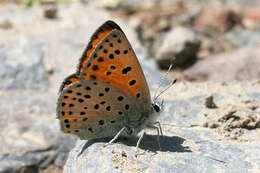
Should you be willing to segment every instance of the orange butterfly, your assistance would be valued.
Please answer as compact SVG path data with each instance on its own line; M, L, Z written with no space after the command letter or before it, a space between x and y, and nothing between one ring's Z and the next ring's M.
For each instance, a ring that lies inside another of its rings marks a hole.
M60 93L57 105L57 115L60 121L61 128L63 132L77 135L81 139L91 139L109 137L115 137L109 142L112 143L119 135L126 136L134 136L140 133L140 137L137 143L137 149L144 134L143 128L156 128L158 133L161 132L161 128L156 126L156 120L161 110L161 106L157 103L152 103L148 86L143 72L135 54L130 44L122 30L114 21L108 21L101 25L93 35L87 47L82 56L76 73L71 75L65 79L60 89Z

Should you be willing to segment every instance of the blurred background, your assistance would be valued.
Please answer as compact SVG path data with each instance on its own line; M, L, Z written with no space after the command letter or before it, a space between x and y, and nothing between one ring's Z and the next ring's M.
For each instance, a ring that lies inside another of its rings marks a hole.
M87 24L87 20L86 7L91 6L107 11L112 18L120 18L134 28L139 40L148 53L150 58L154 59L162 71L166 70L173 61L175 71L174 72L180 80L196 81L215 80L221 81L238 80L248 80L259 79L260 72L258 68L260 64L258 47L260 42L260 1L256 0L224 0L210 1L196 0L192 1L170 0L98 0L92 1L84 0L80 1L66 0L55 1L53 0L14 0L10 1L4 0L0 1L1 12L0 21L0 42L16 39L28 35L32 35L57 32L60 28L77 28ZM92 11L88 16L95 16Z
M129 0L0 0L0 136L0 172L36 172L40 170L44 172L62 172L62 168L65 163L68 153L74 145L76 138L63 135L59 130L58 123L54 122L58 88L65 77L75 72L78 61L92 33L106 20L114 20L121 26L133 46L142 65L149 68L160 71L165 74L169 66L173 63L173 69L167 77L171 80L176 79L180 82L190 82L221 81L224 87L226 82L239 81L253 81L259 84L260 70L260 0ZM156 88L153 83L158 84L158 80L145 68L144 70L152 89Z

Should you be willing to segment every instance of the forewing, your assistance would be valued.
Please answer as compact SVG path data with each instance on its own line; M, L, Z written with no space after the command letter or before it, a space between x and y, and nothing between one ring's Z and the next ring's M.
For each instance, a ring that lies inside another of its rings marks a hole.
M107 21L97 29L93 35L92 35L90 40L80 59L79 66L78 64L78 69L77 73L79 74L83 69L83 68L86 64L90 57L90 56L95 49L98 44L102 41L103 41L106 36L114 29L121 30L119 26L115 23L112 21Z
M151 104L150 92L143 72L135 54L131 46L126 37L122 31L117 29L114 29L105 37L103 41L100 42L92 53L89 60L83 69L80 75L80 79L91 80L95 80L104 82L109 84L117 88L121 91L130 96L137 102L141 103L145 108L150 108Z

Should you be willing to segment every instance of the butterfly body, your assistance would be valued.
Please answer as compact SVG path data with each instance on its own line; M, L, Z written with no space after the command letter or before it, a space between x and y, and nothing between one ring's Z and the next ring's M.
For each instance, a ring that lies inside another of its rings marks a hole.
M90 42L87 48L82 55L77 72L66 78L60 88L60 93L57 105L57 116L60 121L61 131L77 135L81 139L91 139L109 137L114 137L121 129L125 129L121 135L126 136L134 136L144 129L153 126L160 111L159 107L151 102L149 89L141 67L133 50L124 33L118 25L111 21L106 21L95 33L92 37Z

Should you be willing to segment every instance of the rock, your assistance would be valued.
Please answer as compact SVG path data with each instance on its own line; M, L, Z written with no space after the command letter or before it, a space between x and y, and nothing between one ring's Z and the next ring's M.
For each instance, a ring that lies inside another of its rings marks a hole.
M223 85L223 83L209 82L203 83L178 83L165 94L165 110L159 118L165 135L160 138L161 150L158 147L156 140L156 131L148 131L148 135L144 136L139 149L139 155L135 156L135 146L138 139L120 139L115 143L106 147L102 146L110 139L104 139L85 141L78 141L74 149L71 151L64 169L64 173L79 172L175 172L202 172L212 170L209 172L232 172L235 170L239 172L253 172L250 170L259 170L260 160L254 153L260 153L260 148L259 127L249 130L245 127L241 126L236 128L244 132L235 140L231 140L222 133L218 133L218 129L205 128L203 125L208 121L208 117L205 117L205 112L209 112L217 110L224 113L223 108L227 107L231 107L244 100L254 100L260 106L260 87L259 82L252 82L246 83L236 82ZM211 109L205 107L204 102L211 94L219 108ZM244 115L249 118L253 114L257 115L259 108ZM225 133L232 133L233 129L229 132L230 129L225 129ZM228 122L222 122L228 126Z
M186 28L180 27L178 27L166 33L161 36L154 42L153 49L154 55L155 53L156 60L160 67L166 70L173 61L174 65L174 66L183 67L188 64L192 63L196 59L196 55L199 50L201 42L200 41L195 35L195 33L190 30Z
M217 108L217 105L214 103L213 96L208 96L210 97L206 98L205 105L206 107L212 109Z
M0 29L5 29L6 30L11 29L13 25L12 24L9 20L5 19L7 20L0 21Z
M54 6L49 6L45 7L44 12L43 13L45 14L43 14L45 18L52 19L56 19L57 17L58 10L56 5L52 5Z
M5 81L0 83L0 89L44 89L48 88L49 83L47 74L44 68L43 59L44 55L43 52L39 46L25 41L17 41L15 42L11 42L6 45L0 49L0 77L1 81Z
M57 1L49 0L47 1L40 1L40 2L43 7L43 16L48 19L57 19L58 15Z
M244 25L247 29L254 30L259 30L260 28L260 9L258 8L251 8L253 9L249 9L246 14L243 20L242 19L243 27Z
M254 47L247 47L236 50L236 51L224 53L209 57L198 62L193 66L185 71L185 74L189 80L215 80L220 81L243 80L252 80L260 78L260 72L258 66L260 62L260 49L259 45Z
M200 58L206 58L210 56L211 55L215 55L221 53L235 50L236 48L240 46L238 45L231 40L222 35L221 36L217 36L213 34L208 33L210 32L200 31L202 32L197 32L197 36L201 41L201 46L199 51L197 55L199 59Z
M9 90L4 92L0 92L1 97L0 106L0 112L1 116L0 121L0 126L1 134L0 138L2 146L0 149L0 172L13 172L28 171L37 172L46 168L51 164L58 168L62 168L66 160L67 154L73 146L76 140L71 136L66 136L59 131L58 123L55 119L55 110L57 95L49 93L38 93L35 91L29 91L27 90L23 91Z
M232 43L238 46L236 47L253 46L260 44L260 31L254 31L246 30L240 27L235 27L235 28L228 32L224 35L226 39L227 39L232 42L234 42Z
M215 5L209 5L205 7L204 8L199 16L196 21L196 26L200 28L203 28L209 30L220 32L225 32L229 30L235 26L236 25L241 23L242 15L237 11L228 7L225 7L224 4L217 4L219 5L213 4Z

